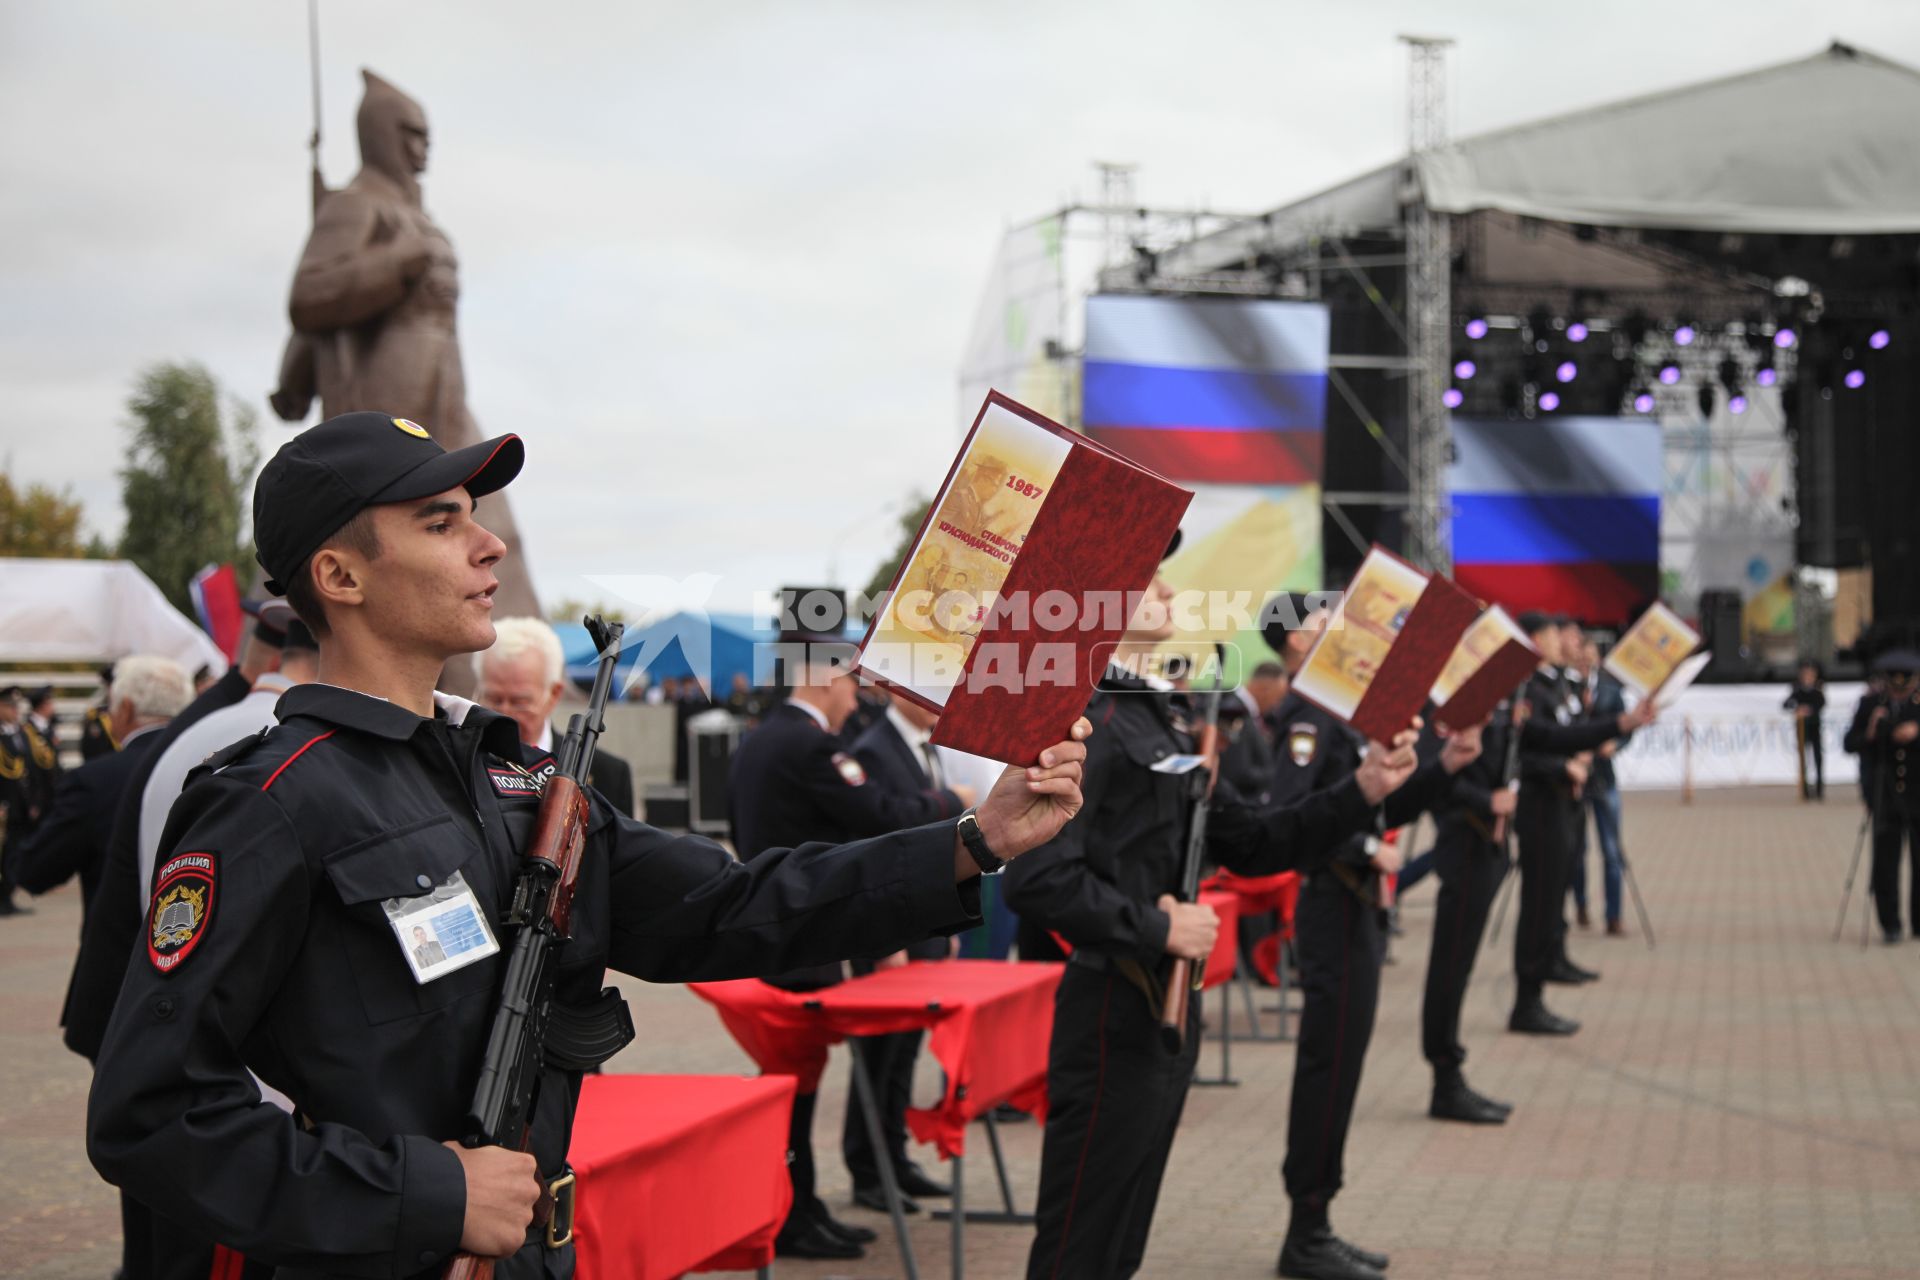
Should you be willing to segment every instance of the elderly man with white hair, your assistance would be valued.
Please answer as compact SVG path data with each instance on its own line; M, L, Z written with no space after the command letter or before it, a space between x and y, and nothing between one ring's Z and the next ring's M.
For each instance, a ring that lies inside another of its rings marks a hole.
M557 634L546 622L534 617L509 617L495 621L496 643L480 656L480 701L482 705L517 722L523 742L551 754L557 742L551 718L565 690L563 649ZM632 776L629 764L602 746L597 747L590 768L589 784L624 815L635 815ZM516 785L515 780L503 780L503 785Z
M146 754L159 741L159 732L194 697L190 676L176 663L163 657L133 656L117 662L108 700L113 736L122 749L90 761L63 779L50 810L18 854L18 880L31 894L45 894L78 874L84 904L90 904L103 867L111 826L121 795Z

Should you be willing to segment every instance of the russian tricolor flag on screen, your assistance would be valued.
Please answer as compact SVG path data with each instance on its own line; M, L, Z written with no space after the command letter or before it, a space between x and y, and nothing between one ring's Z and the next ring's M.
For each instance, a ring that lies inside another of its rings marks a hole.
M1567 613L1592 624L1626 623L1658 597L1660 504L1664 473L1661 425L1647 418L1542 417L1528 421L1452 419L1455 460L1449 471L1455 581L1478 596L1514 611L1531 608Z
M1103 295L1087 299L1081 424L1088 435L1174 480L1245 485L1317 485L1321 480L1329 347L1327 308L1315 303Z

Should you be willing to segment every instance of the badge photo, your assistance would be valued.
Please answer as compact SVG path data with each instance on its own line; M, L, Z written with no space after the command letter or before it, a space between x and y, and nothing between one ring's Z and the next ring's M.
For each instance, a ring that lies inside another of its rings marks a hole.
M195 852L177 855L159 867L147 920L147 943L149 960L160 973L170 973L190 956L207 932L215 902L217 862L214 853Z
M500 949L483 910L459 871L455 871L446 881L418 897L385 899L382 906L408 965L418 984L424 984L497 953Z

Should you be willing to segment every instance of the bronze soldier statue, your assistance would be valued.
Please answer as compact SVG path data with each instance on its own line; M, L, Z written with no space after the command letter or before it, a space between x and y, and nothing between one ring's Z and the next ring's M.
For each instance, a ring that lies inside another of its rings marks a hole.
M480 430L468 410L456 326L458 263L449 240L424 210L418 175L425 170L430 136L421 105L371 71L362 70L365 92L356 117L362 167L346 187L317 196L314 224L291 285L289 313L295 331L286 350L271 406L285 421L303 422L316 391L328 419L353 410L377 410L417 424L449 451L479 442ZM504 616L541 614L504 494L489 496L487 522L510 549L497 571L501 584L495 601Z

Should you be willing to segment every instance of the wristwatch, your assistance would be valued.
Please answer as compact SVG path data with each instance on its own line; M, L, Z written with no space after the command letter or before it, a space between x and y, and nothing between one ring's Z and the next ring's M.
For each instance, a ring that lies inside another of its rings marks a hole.
M1007 864L1006 860L997 857L990 848L977 821L975 808L968 808L958 820L958 831L961 839L971 857L980 869L982 875L994 875L1002 871Z

